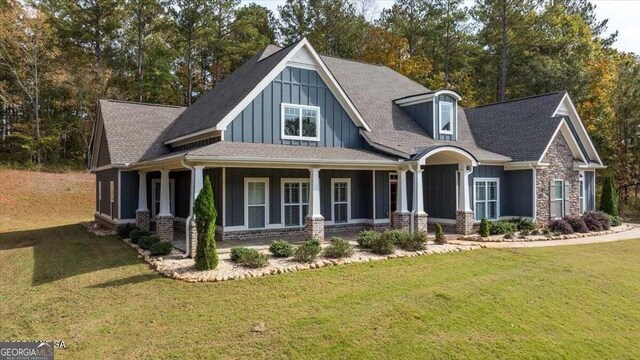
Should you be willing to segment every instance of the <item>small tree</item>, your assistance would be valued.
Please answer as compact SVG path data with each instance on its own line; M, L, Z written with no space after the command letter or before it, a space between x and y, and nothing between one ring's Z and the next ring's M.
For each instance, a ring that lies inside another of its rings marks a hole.
M480 225L479 234L483 237L487 238L490 234L489 224L486 218L482 218Z
M195 268L198 270L208 270L215 269L218 264L218 258L215 241L215 225L217 216L217 212L215 208L213 197L213 193L209 176L206 176L203 187L196 199L194 205L194 210L197 233L197 243L195 261Z
M435 243L438 244L445 244L446 242L443 231L442 226L439 224L435 224Z
M600 210L612 216L618 216L618 203L617 194L615 188L613 175L609 173L610 174L605 175L601 199Z

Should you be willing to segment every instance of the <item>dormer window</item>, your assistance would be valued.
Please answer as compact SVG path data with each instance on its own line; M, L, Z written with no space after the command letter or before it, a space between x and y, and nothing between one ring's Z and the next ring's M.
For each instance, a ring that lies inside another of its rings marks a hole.
M320 111L319 107L311 106L288 104L283 103L281 107L281 117L282 139L294 140L319 141L319 117Z
M439 124L440 134L453 134L454 104L452 102L440 101L439 104Z

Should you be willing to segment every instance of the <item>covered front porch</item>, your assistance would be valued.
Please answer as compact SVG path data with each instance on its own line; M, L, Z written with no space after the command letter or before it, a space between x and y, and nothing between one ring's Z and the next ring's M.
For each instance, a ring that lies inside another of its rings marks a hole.
M160 164L148 164L139 167L138 206L135 223L142 228L153 228L162 241L172 242L176 248L191 256L195 253L196 238L194 218L192 211L194 199L203 187L204 177L209 176L212 185L218 216L216 223L216 238L221 249L230 244L252 244L264 246L274 239L285 239L295 243L311 237L322 240L337 236L353 239L364 229L384 230L390 227L410 231L429 231L428 211L441 214L441 209L454 209L453 217L448 211L449 222L454 221L454 226L443 223L446 232L467 234L473 231L473 213L470 207L469 176L477 164L473 156L456 148L449 147L427 151L410 161L396 161L388 158L364 161L358 163L293 161L286 163L275 160L269 163L226 161L214 158L194 158ZM453 184L450 177L439 177L441 165L447 165L446 169L454 171ZM440 192L443 187L454 188L454 192Z

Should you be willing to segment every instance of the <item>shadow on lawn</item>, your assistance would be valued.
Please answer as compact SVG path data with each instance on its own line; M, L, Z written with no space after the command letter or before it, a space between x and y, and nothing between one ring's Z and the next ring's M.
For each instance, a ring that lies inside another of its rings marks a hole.
M136 254L118 239L113 236L100 237L89 233L80 224L74 224L54 227L4 233L0 234L0 251L24 248L33 248L33 269L32 284L36 286L79 275L112 268L139 264ZM123 284L140 282L152 278L144 276L136 276L131 278L111 281L96 287L116 286L119 281Z

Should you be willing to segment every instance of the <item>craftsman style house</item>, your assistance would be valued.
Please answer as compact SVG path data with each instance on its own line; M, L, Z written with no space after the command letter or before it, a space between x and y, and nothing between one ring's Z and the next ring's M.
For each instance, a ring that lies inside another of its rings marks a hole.
M211 178L218 215L216 231L218 240L251 238L301 233L324 240L325 233L348 229L396 227L413 231L439 222L448 230L468 235L482 218L493 219L528 217L545 226L551 219L595 209L595 170L604 167L567 92L557 92L466 109L460 106L464 95L450 90L430 90L386 67L319 55L306 39L284 48L269 45L188 108L107 100L99 101L99 115L94 131L91 168L96 174L96 220L112 225L129 221L156 231L161 240L173 241L189 255L195 251L192 206L207 174Z

